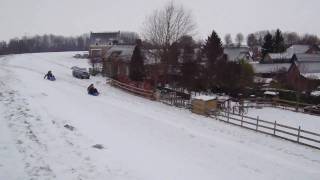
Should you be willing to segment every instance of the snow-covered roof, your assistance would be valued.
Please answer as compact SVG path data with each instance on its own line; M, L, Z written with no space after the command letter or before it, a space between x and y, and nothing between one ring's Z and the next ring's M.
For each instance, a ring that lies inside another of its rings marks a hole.
M264 78L255 76L254 78L254 82L257 83L261 83L270 84L271 83L273 79L271 78Z
M217 96L211 96L203 95L199 95L201 96L197 96L193 97L193 99L206 101L213 100L217 99Z
M281 60L282 59L291 59L293 55L293 54L285 52L283 53L270 53L268 54L271 59Z
M279 71L282 70L286 71L290 68L291 64L289 63L282 63L266 64L257 63L253 63L251 64L253 68L255 73L258 74L274 73Z
M295 54L294 57L296 61L303 62L320 62L320 54L305 54L307 53L301 54L302 53L298 54Z
M287 53L296 54L306 53L310 48L310 46L308 45L293 45L289 47L289 49L288 47L286 51Z
M299 69L301 73L320 73L320 62L296 62Z
M278 92L270 91L265 91L264 94L266 95L277 96L279 93Z
M105 56L108 58L112 57L116 57L120 58L124 61L130 62L135 46L131 45L114 45L108 50L107 51Z
M305 77L305 78L317 80L320 80L320 73L301 73L301 75Z
M297 68L298 68L301 75L309 79L320 79L320 54L296 54L294 57L294 62Z
M311 96L315 96L316 97L320 96L320 91L313 91L312 93L311 91Z
M228 58L229 61L237 61L243 59L249 59L250 61L250 57L249 48L247 47L227 47L225 48L224 49L224 54L226 54Z

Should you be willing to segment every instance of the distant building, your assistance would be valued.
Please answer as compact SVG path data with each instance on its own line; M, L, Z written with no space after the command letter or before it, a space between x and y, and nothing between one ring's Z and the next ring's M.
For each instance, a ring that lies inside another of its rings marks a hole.
M109 45L118 44L120 40L120 31L116 31L118 32L107 32L95 33L91 32L90 35L90 45L94 45L98 46Z
M302 90L310 90L315 88L320 85L320 54L295 54L293 57L293 61L288 71L287 76L288 81L289 85L295 89Z
M224 54L226 54L227 58L228 61L239 62L240 60L244 60L248 62L253 61L252 54L250 52L248 47L225 47L224 50Z
M252 66L255 74L259 76L268 78L272 77L276 74L282 73L286 73L290 67L291 65L291 63L273 63L269 64L257 63L251 63Z
M126 46L122 45L115 45L108 49L104 56L104 60L103 64L104 68L104 72L107 77L118 79L118 80L123 79L128 79L129 75L129 67L131 59L134 49L135 46L131 45Z
M292 54L292 55L295 54L320 54L320 47L315 45L314 46L304 45L293 45L288 48L287 48L286 52Z
M262 63L291 63L292 57L293 59L294 54L320 54L320 49L318 46L300 45L291 45L285 52L281 53L268 53L261 62Z
M112 46L117 45L135 45L136 41L139 37L136 33L132 32L124 32L119 31L115 32L99 32L95 33L91 32L90 35L89 56L89 57L94 58L100 58L100 59L105 56L105 54Z
M266 64L279 63L290 63L292 58L293 54L285 52L283 53L268 53L261 62L262 63Z
M102 63L103 58L107 52L114 44L118 44L118 43L120 40L120 31L116 32L112 32L96 33L91 32L90 35L89 55L89 57L92 63Z

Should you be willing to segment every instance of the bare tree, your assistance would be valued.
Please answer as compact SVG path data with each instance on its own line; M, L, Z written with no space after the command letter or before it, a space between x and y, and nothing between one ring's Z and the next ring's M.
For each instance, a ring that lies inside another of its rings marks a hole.
M238 33L236 36L236 42L239 47L240 47L244 40L244 37L242 33Z
M172 43L177 42L182 36L189 35L193 35L195 28L195 24L190 11L187 11L182 5L178 6L171 2L164 7L164 8L159 10L155 10L151 15L147 17L144 24L143 35L145 39L154 45L159 48L160 52L159 53L160 58L162 61L166 61L166 56L169 49Z
M295 32L287 32L283 34L285 40L285 44L287 45L291 45L296 44L298 43L300 39L299 35Z
M247 45L251 48L253 48L258 45L258 40L254 34L252 33L253 34L249 34L247 37Z
M231 34L226 34L224 38L225 44L227 47L231 46L232 44L232 39Z

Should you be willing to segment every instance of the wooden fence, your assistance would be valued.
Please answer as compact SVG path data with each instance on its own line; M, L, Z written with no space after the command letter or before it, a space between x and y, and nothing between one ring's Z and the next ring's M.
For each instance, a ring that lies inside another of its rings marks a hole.
M134 94L137 95L148 98L153 100L154 98L154 92L151 90L147 90L140 88L124 83L118 81L113 79L111 79L109 83L113 86L117 87L124 90Z
M299 126L298 128L285 125L277 122L278 121L272 122L268 121L257 118L250 117L242 115L235 114L229 111L230 112L225 112L210 116L211 117L224 122L242 127L248 129L258 132L270 135L287 140L304 145L315 148L320 150L320 134L315 132L304 130Z
M302 113L309 114L317 116L320 116L320 110L311 109L309 108L305 108L307 107L314 106L311 104L299 103L294 101L290 101L279 99L267 99L261 98L263 99L259 99L249 98L251 99L246 99L249 103L245 104L243 108L255 108L270 107L293 111Z
M179 93L173 91L167 92L162 92L164 91L160 92L160 97L159 101L169 105L175 106L177 107L189 109L190 107L190 99L188 99L184 97L179 95Z

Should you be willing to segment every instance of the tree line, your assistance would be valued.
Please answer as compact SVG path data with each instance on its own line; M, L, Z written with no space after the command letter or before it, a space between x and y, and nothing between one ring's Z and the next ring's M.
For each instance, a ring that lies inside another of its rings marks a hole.
M14 38L9 40L8 42L4 41L0 42L0 55L11 54L27 53L46 52L72 51L83 51L88 49L89 43L89 36L87 35L83 35L75 37L68 37L53 35L46 35L46 34L41 36L39 35L31 37L23 36L25 37L19 38Z
M130 79L136 81L142 81L144 78L144 71L143 64L142 48L148 48L143 45L157 49L154 53L156 59L158 59L161 66L164 78L167 84L173 87L181 87L189 91L204 91L209 90L225 92L231 94L236 94L245 91L245 88L251 85L253 81L253 70L250 64L244 61L236 62L228 61L224 51L224 47L221 39L217 33L213 30L212 32L203 43L199 43L194 40L192 36L194 34L195 24L189 11L185 10L182 6L178 6L171 2L166 5L163 9L157 10L146 19L144 30L144 43L137 45L132 56L130 67Z
M277 30L267 31L269 30L259 31L254 33L250 33L247 37L247 45L250 47L258 46L262 46L263 45L265 40L265 36L269 35L276 36L279 31L281 32L281 36L282 36L284 45L287 47L288 47L294 44L309 45L320 45L320 40L318 36L316 35L311 34L307 34L299 35L298 33L294 32L282 32L278 29Z

